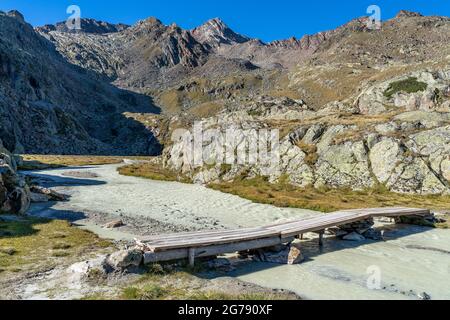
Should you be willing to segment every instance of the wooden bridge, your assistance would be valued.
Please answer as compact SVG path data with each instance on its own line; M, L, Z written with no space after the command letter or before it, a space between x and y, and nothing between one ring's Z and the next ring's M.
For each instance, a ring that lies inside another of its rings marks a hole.
M167 235L153 236L137 240L138 245L144 249L144 260L146 264L158 262L175 260L188 258L191 265L195 264L194 259L198 257L206 257L273 246L290 242L306 233L313 232L319 233L319 243L322 244L323 235L326 229L376 217L387 217L394 218L402 216L423 216L430 215L430 210L411 208L375 208L371 209L345 210L319 216L310 219L298 220L259 227L224 231L215 231L182 233Z

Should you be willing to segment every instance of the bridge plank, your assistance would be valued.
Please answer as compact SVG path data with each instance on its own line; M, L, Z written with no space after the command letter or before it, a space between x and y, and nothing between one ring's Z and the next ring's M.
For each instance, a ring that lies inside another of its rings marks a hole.
M251 232L260 231L264 229L263 227L258 227L254 228L248 228L229 230L215 230L198 232L179 233L164 235L150 236L141 238L140 241L145 242L149 242L156 243L162 241L171 240L184 239L197 238L195 239L202 238L213 236L224 235L230 235L238 233L247 232Z
M176 240L163 241L158 243L147 243L146 245L154 252L167 250L174 249L194 247L201 247L210 245L215 244L222 244L253 240L262 239L277 236L279 236L279 232L275 231L267 230L261 230L263 231L246 232L242 232L230 235L221 235L206 237L205 238Z
M169 253L165 255L161 252L177 250L173 255L184 256L188 251L182 249L197 248L215 246L220 248L229 246L234 247L239 247L235 244L242 242L252 242L252 245L259 240L279 238L281 243L285 239L291 238L304 233L322 231L328 228L376 217L395 217L408 215L425 215L430 214L430 210L415 208L373 208L350 210L344 210L303 220L297 220L269 225L263 227L247 228L232 230L226 230L199 232L191 232L157 236L152 236L143 238L137 241L142 244L152 252L160 255L153 255L152 259L158 256L174 256Z

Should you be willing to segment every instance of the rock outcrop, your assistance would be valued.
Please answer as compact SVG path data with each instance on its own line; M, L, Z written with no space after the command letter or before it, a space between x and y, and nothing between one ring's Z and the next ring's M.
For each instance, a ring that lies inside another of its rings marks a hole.
M356 104L362 114L366 114L370 115L388 112L388 108L403 108L409 111L421 110L424 111L431 111L450 112L450 105L446 97L450 82L450 70L441 70L437 72L415 72L402 77L390 79L389 80L370 87L363 91L357 99Z
M382 186L394 192L424 194L450 194L449 170L450 138L450 114L446 112L438 112L435 108L409 111L402 109L380 118L369 119L363 114L348 114L340 119L335 116L341 112L331 108L313 112L302 100L280 99L271 99L266 97L248 102L235 109L228 108L217 116L205 119L197 123L206 135L202 142L204 166L194 165L191 155L194 150L193 135L182 136L169 147L166 153L166 164L171 168L189 175L195 183L206 184L223 180L230 181L243 175L248 177L267 176L270 181L275 182L286 176L291 184L301 187L310 186L319 187L349 188L360 190ZM280 137L278 150L279 156L277 170L269 170L257 157L254 163L247 161L243 163L227 162L223 155L224 150L232 153L227 136L230 129L242 135L234 150L249 152L249 146L253 137L257 139L263 130L278 129ZM282 137L283 125L287 126L288 134ZM303 123L296 128L291 125L296 122Z
M3 145L0 139L0 213L23 214L28 210L30 203L30 192L28 186L26 185L25 178L16 172L17 168L15 157L9 153Z

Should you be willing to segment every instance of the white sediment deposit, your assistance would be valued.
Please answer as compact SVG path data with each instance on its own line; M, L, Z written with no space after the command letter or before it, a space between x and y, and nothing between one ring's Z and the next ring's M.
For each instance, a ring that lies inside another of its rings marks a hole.
M54 214L55 210L68 215L86 212L117 216L149 218L158 222L171 226L176 230L180 229L197 230L244 227L256 226L273 222L277 220L286 220L301 217L307 217L318 213L314 211L274 207L256 203L231 195L219 192L196 185L183 184L174 182L162 182L119 175L116 170L118 165L106 165L78 170L93 173L99 176L93 179L65 177L65 171L73 172L73 169L62 169L42 171L35 174L44 179L53 179L49 186L55 186L55 190L70 195L70 201L57 203L47 210L47 214Z
M297 265L280 265L261 263L252 263L237 267L230 275L249 282L268 287L291 290L305 298L319 299L418 299L429 296L433 299L450 299L450 231L411 226L384 226L384 241L365 240L360 242L340 241L330 237L325 238L324 248L320 249L316 239L303 242L304 263ZM46 216L70 217L75 220L84 218L83 213L90 218L85 220L87 227L105 236L131 239L138 234L186 230L201 230L263 225L274 221L311 216L321 213L305 210L276 208L268 205L256 204L238 197L207 189L201 186L167 182L160 182L131 177L121 176L116 172L117 164L77 169L71 168L34 172L45 185L70 196L67 202L33 204L31 213ZM126 226L112 230L101 228L108 222L121 219ZM92 176L96 178L77 178L64 176L66 171L82 170L84 177ZM130 220L134 223L135 228L126 229ZM93 217L102 220L97 222Z

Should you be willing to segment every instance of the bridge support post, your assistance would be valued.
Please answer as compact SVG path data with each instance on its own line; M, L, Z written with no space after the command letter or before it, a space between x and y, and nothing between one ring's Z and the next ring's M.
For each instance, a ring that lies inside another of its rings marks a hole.
M195 248L189 248L188 257L189 261L189 265L190 267L194 267L195 265Z
M190 267L194 267L195 265L195 248L190 248L188 253L189 265Z
M319 234L319 246L322 247L323 245L323 238L325 231L323 230L324 231L320 231Z
M195 265L195 248L191 248L190 247L188 256L189 260L189 265L190 267L194 267Z

